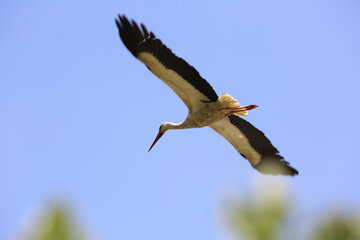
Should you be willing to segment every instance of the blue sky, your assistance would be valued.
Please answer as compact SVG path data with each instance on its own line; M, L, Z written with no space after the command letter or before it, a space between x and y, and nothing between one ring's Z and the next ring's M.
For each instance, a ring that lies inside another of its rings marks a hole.
M162 122L181 122L187 115L187 108L168 87L154 76L126 50L119 38L114 22L115 15L122 13L146 25L175 53L194 66L219 94L225 92L233 96L242 104L256 104L260 107L252 111L246 119L263 131L291 164L299 170L300 175L294 178L283 178L303 213L310 213L332 206L359 207L360 189L357 185L360 181L359 133L360 46L359 1L299 1L163 1L36 1L2 1L0 5L0 175L0 239L10 237L19 230L21 221L29 210L59 197L71 203L89 232L98 239L222 239L222 230L218 223L221 216L221 205L230 192L245 192L253 187L252 180L260 176L222 137L209 128L167 132L151 152L147 152ZM265 182L277 177L260 178Z

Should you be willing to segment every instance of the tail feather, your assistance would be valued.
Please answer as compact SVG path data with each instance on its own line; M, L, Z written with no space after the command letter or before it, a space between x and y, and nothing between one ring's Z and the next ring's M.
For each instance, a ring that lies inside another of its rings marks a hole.
M239 107L243 106L239 104L238 101L231 96L227 94L225 94L225 93L221 95L218 100L219 101L225 105L225 107L233 108L235 107Z
M218 101L222 103L224 109L225 108L238 108L243 106L236 100L236 99L229 95L224 93L219 97ZM234 112L233 115L243 116L247 116L248 115L248 111L242 111L240 112ZM230 113L230 110L229 111Z

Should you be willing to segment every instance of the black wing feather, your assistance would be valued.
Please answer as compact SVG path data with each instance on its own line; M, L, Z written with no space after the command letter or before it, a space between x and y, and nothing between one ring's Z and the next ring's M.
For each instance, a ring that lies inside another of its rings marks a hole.
M235 115L232 115L228 117L231 123L239 129L246 137L254 150L258 152L262 157L259 163L253 167L265 174L271 174L278 175L276 174L285 175L297 175L298 171L289 165L289 163L280 155L278 150L274 147L270 141L264 134L264 133L245 120Z
M140 52L147 52L152 54L168 69L170 69L176 72L199 91L203 94L211 101L217 101L218 97L216 93L209 83L204 79L200 75L196 69L190 65L183 59L178 57L158 39L155 36L152 32L149 33L145 26L141 23L141 30L134 20L130 21L124 16L119 15L115 21L118 28L120 37L124 44L136 58Z

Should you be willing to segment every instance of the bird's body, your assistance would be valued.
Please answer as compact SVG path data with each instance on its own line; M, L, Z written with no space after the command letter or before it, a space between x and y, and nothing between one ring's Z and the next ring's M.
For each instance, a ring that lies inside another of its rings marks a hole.
M160 127L159 132L149 151L166 131L170 129L177 129L198 128L209 126L229 141L242 156L249 160L252 166L261 172L266 174L283 175L294 175L298 174L297 170L291 167L288 162L284 161L278 151L265 136L262 132L246 121L238 116L248 116L248 111L258 106L252 105L242 106L234 98L227 94L223 94L219 97L208 82L200 76L198 72L184 60L178 57L158 39L142 25L138 26L135 21L130 21L124 16L120 16L116 21L119 31L120 37L124 44L133 55L147 66L149 70L166 83L182 100L188 108L189 112L187 117L182 123L173 123L169 122L163 123Z
M233 114L244 116L248 114L246 111L256 107L253 105L243 107L233 98L227 94L222 94L217 101L213 102L202 102L198 104L196 108L189 112L187 118L180 124L186 128L199 128L203 127L208 126L224 118L232 112L234 108L237 112Z

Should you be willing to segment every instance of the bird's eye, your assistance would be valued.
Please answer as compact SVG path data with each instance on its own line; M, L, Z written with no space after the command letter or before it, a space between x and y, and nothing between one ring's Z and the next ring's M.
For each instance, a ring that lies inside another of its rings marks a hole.
M161 131L162 125L159 127L159 131Z

